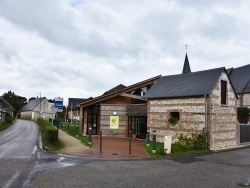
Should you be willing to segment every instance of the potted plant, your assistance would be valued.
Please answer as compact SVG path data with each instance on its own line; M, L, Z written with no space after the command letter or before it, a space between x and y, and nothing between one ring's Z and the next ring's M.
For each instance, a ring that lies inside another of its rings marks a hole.
M170 117L168 121L172 124L175 125L177 122L178 124L178 118L176 117Z

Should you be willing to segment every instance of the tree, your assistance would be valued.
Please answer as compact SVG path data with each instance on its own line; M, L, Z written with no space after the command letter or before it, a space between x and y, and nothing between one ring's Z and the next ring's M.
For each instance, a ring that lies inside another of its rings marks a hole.
M14 116L16 116L17 111L20 110L23 106L27 104L27 100L26 98L15 94L14 92L8 91L8 92L3 94L2 96L14 109Z

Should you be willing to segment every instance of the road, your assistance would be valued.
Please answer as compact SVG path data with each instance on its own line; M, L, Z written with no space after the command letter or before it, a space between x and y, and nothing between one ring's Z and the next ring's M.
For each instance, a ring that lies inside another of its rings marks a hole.
M36 172L32 180L31 187L35 188L64 187L105 187L141 187L145 188L164 187L200 187L204 188L225 187L240 187L246 183L250 184L250 147L241 149L217 153L176 157L169 157L162 159L154 160L150 159L144 160L102 160L81 158L59 155L60 161L55 155L42 153L41 162L37 167ZM44 166L43 162L47 162L47 167Z
M37 125L31 121L21 120L17 120L14 124L7 129L0 132L0 187L4 188L15 187L22 187L27 178L32 170L35 164L37 157L36 152L37 154L37 149L38 129Z
M148 187L209 187L242 187L238 184L242 185L246 184L250 186L250 147L243 148L235 150L199 155L193 155L177 157L167 157L163 159L127 160L109 159L109 160L75 157L71 156L54 154L37 149L38 132L36 124L30 121L18 120L15 124L6 130L0 133L0 187L6 188L10 187L35 188L43 188L58 187L62 188L73 187Z

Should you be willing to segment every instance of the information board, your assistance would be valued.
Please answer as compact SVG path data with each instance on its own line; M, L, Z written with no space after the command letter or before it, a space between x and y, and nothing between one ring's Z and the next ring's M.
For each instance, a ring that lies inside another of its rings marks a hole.
M63 98L55 98L54 103L54 109L63 109Z

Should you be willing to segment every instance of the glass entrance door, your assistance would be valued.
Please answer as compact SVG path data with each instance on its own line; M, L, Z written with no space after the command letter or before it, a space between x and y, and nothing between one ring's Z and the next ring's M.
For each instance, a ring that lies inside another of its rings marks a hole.
M92 135L96 135L97 133L97 118L96 114L91 113L89 114L88 115L88 128L90 128L91 126L92 130Z
M136 134L136 138L145 139L146 139L147 129L147 117L144 116L140 117L131 116L130 118L129 116L129 128L132 132L132 134Z

